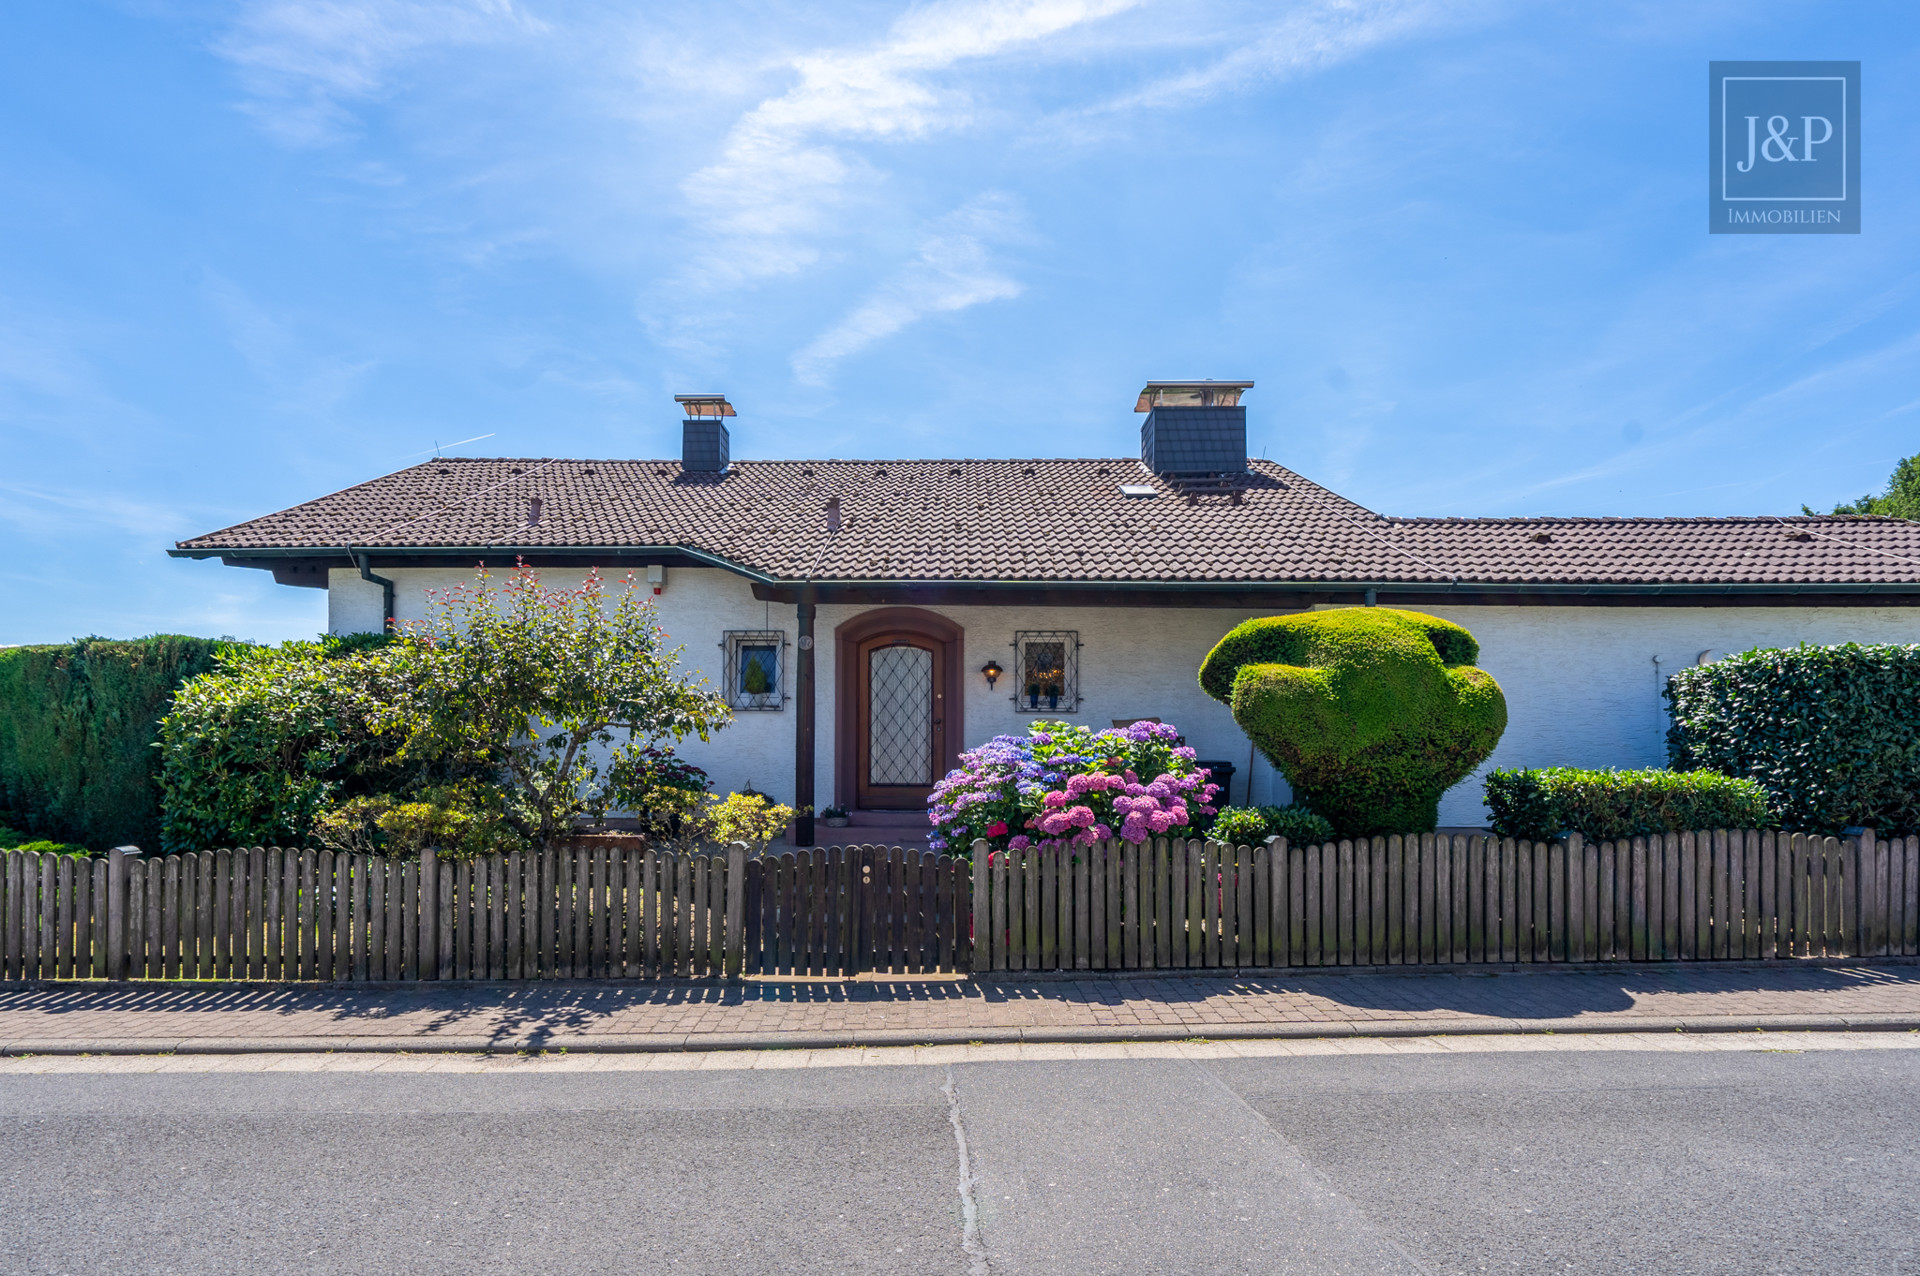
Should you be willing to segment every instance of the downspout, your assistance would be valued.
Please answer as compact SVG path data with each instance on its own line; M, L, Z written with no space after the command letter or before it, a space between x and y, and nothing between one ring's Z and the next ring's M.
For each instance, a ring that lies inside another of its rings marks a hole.
M802 848L811 847L815 840L815 661L814 640L816 604L802 601L797 607L797 668L795 704L795 801L796 815L795 842Z
M366 581L380 585L383 591L382 606L382 633L391 633L394 626L395 614L395 583L391 579L374 574L370 569L368 554L349 551L352 559L358 567L361 578Z

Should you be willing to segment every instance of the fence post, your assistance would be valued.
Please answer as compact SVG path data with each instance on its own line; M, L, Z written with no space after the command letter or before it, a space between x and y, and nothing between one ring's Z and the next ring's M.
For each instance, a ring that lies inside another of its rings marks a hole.
M108 857L108 890L107 979L124 982L127 976L127 902L130 862L141 853L137 846L127 845L113 848Z
M745 903L745 883L748 846L743 840L729 844L727 856L727 877L725 885L725 977L730 980L741 979L744 963Z
M417 916L419 967L417 977L422 980L435 979L438 975L437 897L438 879L435 848L426 845L420 852L420 870L417 894L418 912Z
M992 968L992 943L988 894L988 859L990 851L984 839L974 841L971 849L972 869L972 969L976 974L990 972Z
M1856 935L1847 937L1854 942L1849 946L1855 954L1863 956L1884 955L1885 919L1884 894L1881 890L1875 829L1863 826L1859 831L1856 843L1854 897L1856 901Z

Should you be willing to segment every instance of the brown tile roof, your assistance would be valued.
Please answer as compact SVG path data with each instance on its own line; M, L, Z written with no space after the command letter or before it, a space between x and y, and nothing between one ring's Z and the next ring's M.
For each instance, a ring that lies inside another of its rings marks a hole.
M187 552L284 551L293 556L346 548L520 550L682 548L723 559L757 576L784 581L1322 582L1664 585L1920 584L1920 522L1854 518L1478 519L1391 518L1377 515L1267 460L1251 462L1242 505L1214 495L1192 502L1130 458L1068 460L740 461L724 476L682 472L677 462L636 460L438 459L246 523L178 543ZM826 531L825 502L836 495L843 503L843 530ZM1151 498L1122 495L1121 483L1153 486ZM538 524L527 523L531 497L543 503Z

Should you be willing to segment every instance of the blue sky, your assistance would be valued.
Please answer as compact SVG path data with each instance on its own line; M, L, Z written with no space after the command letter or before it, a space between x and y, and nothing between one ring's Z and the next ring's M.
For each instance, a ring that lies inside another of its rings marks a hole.
M447 0L263 2L12 0L0 10L0 484L0 643L170 631L273 639L320 630L325 599L254 572L164 558L169 543L387 472L459 439L463 455L666 456L679 446L673 392L724 390L737 405L735 456L1128 455L1138 444L1133 394L1150 377L1248 377L1252 448L1386 513L1466 515L1783 513L1861 495L1920 446L1920 10L1908 3L1505 3L1002 0L814 5ZM1738 58L1862 60L1864 233L1857 236L1710 236L1705 233L1706 62Z

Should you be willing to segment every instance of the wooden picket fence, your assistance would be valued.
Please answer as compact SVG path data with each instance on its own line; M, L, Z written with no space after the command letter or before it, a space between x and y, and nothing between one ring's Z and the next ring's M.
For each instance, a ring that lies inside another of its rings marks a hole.
M707 854L600 847L446 860L432 854L400 859L306 849L252 848L145 858L118 853L93 859L25 852L0 854L0 972L6 979L194 979L361 982L398 980L712 977L759 973L937 972L967 969L972 959L966 861L901 848L829 848L754 857L740 844Z
M751 856L744 844L696 854L599 846L449 861L428 852L413 860L260 847L151 858L120 854L91 859L21 852L0 854L0 975L13 980L92 978L338 981L721 978L755 975L1434 965L1920 955L1920 840L1718 830L1606 842L1527 843L1480 836L1391 837L1304 847L1169 840L990 853L979 843L971 860L898 847L828 847Z
M1429 834L1294 847L1281 840L1257 847L1168 839L986 854L979 843L972 863L977 971L1015 971L1435 965L1909 955L1920 953L1920 839L1835 838L1767 831L1711 831L1592 843L1579 838L1547 843Z

